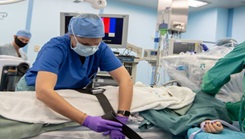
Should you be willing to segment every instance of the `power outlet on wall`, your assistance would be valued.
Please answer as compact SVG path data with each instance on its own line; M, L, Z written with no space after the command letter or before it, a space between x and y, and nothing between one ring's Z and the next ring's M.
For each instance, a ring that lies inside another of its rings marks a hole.
M41 46L37 45L35 46L34 47L34 52L39 52L40 48L40 47Z

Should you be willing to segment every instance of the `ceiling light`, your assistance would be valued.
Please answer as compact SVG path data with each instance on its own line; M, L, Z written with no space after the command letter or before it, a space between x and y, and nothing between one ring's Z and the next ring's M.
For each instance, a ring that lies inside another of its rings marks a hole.
M195 0L189 0L189 6L192 7L196 7L194 8L199 7L200 7L205 5L209 3L201 1Z
M80 0L75 0L72 2L76 3L80 3L82 1Z
M20 2L25 0L0 0L0 5L9 4Z

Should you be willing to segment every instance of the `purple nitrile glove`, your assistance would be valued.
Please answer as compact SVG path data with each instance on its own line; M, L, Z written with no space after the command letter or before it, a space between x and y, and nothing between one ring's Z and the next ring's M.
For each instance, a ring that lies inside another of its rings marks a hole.
M83 123L82 126L85 126L94 131L99 132L104 132L110 130L121 131L122 129L122 124L117 122L112 121L103 119L102 117L98 116L92 117L94 116L87 116L87 117Z
M103 135L107 135L110 134L110 139L125 139L125 136L121 131L117 130L109 130L111 131L104 132ZM128 120L128 117L120 116L117 115L116 118L117 119L123 123L124 124L126 124Z
M121 132L117 130L111 130L110 135L110 139L125 139L125 135Z

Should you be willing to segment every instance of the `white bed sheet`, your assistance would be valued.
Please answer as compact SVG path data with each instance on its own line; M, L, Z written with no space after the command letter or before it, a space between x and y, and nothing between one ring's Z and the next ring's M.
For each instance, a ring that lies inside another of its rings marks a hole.
M84 127L80 126L82 127L70 128L68 128L57 131L46 132L32 138L33 139L110 139L110 137L108 136L104 136L100 133L98 133L88 129L89 128ZM127 124L132 129L138 133L143 139L172 139L172 134L164 131L158 128L152 128L148 130L143 132L138 129L139 123L133 122L135 123L131 123Z
M43 103L37 99L34 91L20 91L18 92L0 92L0 115L8 119L24 122L31 123L40 123L57 124L67 122L71 120L59 114L54 111L48 107ZM195 95L189 88L182 87L172 86L165 88L164 87L158 88L152 88L148 86L143 87L134 87L133 101L131 107L131 113L135 113L146 110L151 109L162 109L167 108L174 109L178 109L188 105L194 101ZM72 105L77 108L77 109L86 113L89 115L98 116L104 115L104 112L96 97L94 95L84 94L74 90L65 89L63 90L56 90L57 94L58 93ZM114 111L117 111L118 105L118 87L109 86L105 86L106 91L104 93L107 98L113 107Z

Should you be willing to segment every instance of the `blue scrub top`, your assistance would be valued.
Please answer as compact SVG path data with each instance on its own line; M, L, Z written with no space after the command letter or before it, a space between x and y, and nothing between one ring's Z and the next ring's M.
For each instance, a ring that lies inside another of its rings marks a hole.
M44 45L38 54L36 60L31 68L27 72L25 78L28 86L35 86L36 78L38 71L46 71L51 72L57 75L58 79L54 89L78 89L84 87L91 82L92 78L97 72L99 67L101 71L105 71L109 72L114 70L122 66L122 64L118 58L117 58L109 47L102 41L96 53L90 56L86 57L83 64L80 60L80 56L70 48L71 39L66 33L66 35L53 38L48 42Z

